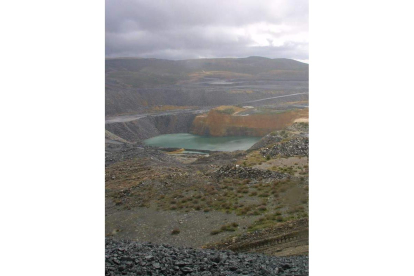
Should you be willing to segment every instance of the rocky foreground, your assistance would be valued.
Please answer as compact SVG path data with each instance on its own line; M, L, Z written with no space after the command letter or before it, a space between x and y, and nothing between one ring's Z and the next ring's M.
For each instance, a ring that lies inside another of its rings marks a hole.
M142 243L127 241L118 241L110 239L106 239L106 247L105 251L106 265L105 274L108 275L204 275L202 276L234 275L308 275L308 256L284 257L277 257L255 254L246 254L236 253L229 251L220 251L204 249L200 249L178 248L166 245L156 245L148 243Z

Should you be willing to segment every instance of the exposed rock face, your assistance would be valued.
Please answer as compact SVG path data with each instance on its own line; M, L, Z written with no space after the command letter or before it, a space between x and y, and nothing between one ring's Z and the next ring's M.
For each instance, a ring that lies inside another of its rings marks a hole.
M150 116L132 121L116 123L106 124L105 129L128 141L132 142L141 141L161 134L182 133L189 133L192 126L192 123L196 115L189 113L184 113L180 114L155 116Z
M212 110L206 115L202 115L195 117L191 133L200 135L223 136L263 136L275 130L280 130L292 124L295 119L308 116L308 109L302 110L292 110L281 113L259 114L253 114L244 116L232 114L226 114L217 110Z
M118 241L106 239L105 256L105 275L202 275L206 276L221 275L308 275L308 256L286 257L278 257L255 254L244 254L234 253L230 251L219 251L207 249L200 250L188 248L177 248L167 245L162 245L144 244L128 241Z

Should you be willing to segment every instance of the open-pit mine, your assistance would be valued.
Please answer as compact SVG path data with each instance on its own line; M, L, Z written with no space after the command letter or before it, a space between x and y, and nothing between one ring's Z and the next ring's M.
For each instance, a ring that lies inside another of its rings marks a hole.
M105 231L108 251L111 256L107 263L107 274L112 275L119 265L111 254L132 255L132 251L116 253L116 248L127 241L144 251L155 247L160 252L183 250L175 253L190 252L195 256L221 256L224 249L230 261L238 253L259 256L257 262L280 264L268 268L274 272L265 275L285 275L296 261L304 274L307 270L308 238L309 150L308 65L293 60L251 57L242 59L209 59L178 61L150 59L106 59L105 179L106 201L106 220ZM176 266L180 273L201 273L198 267L185 263ZM157 271L163 267L152 252L153 257L141 261L151 263ZM229 266L229 271L242 271L244 266ZM125 265L132 272L137 267ZM211 259L212 268L216 259ZM143 274L144 265L139 268ZM173 249L183 247L192 249Z

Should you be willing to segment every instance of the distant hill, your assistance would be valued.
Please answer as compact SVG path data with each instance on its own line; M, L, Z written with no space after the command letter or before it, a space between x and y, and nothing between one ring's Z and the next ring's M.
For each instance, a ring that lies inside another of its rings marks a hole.
M299 82L308 81L308 64L289 59L272 59L261 57L249 57L245 58L224 58L180 60L168 60L149 58L107 58L105 70L106 84L106 114L111 115L135 112L140 112L149 107L160 105L193 106L204 106L228 104L234 104L238 102L262 98L275 91L284 93L293 92L303 92L303 83L299 89L295 84L275 84L275 81L282 81Z
M249 57L247 58L225 58L209 59L175 60L151 59L125 58L120 58L106 59L106 73L107 79L119 80L122 83L136 87L145 87L177 84L181 81L192 81L212 75L227 79L232 78L240 78L272 80L308 80L308 64L289 59L272 59L260 57Z

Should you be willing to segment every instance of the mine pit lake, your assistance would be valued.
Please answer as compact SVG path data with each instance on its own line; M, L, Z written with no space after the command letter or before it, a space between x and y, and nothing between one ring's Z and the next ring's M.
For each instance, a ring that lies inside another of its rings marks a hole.
M175 134L169 134L161 135L148 139L144 140L144 143L149 146L154 146L164 148L182 148L194 150L224 151L247 150L254 144L262 138L260 137L245 137L239 136L219 137L203 136L195 135L187 133L179 133Z

